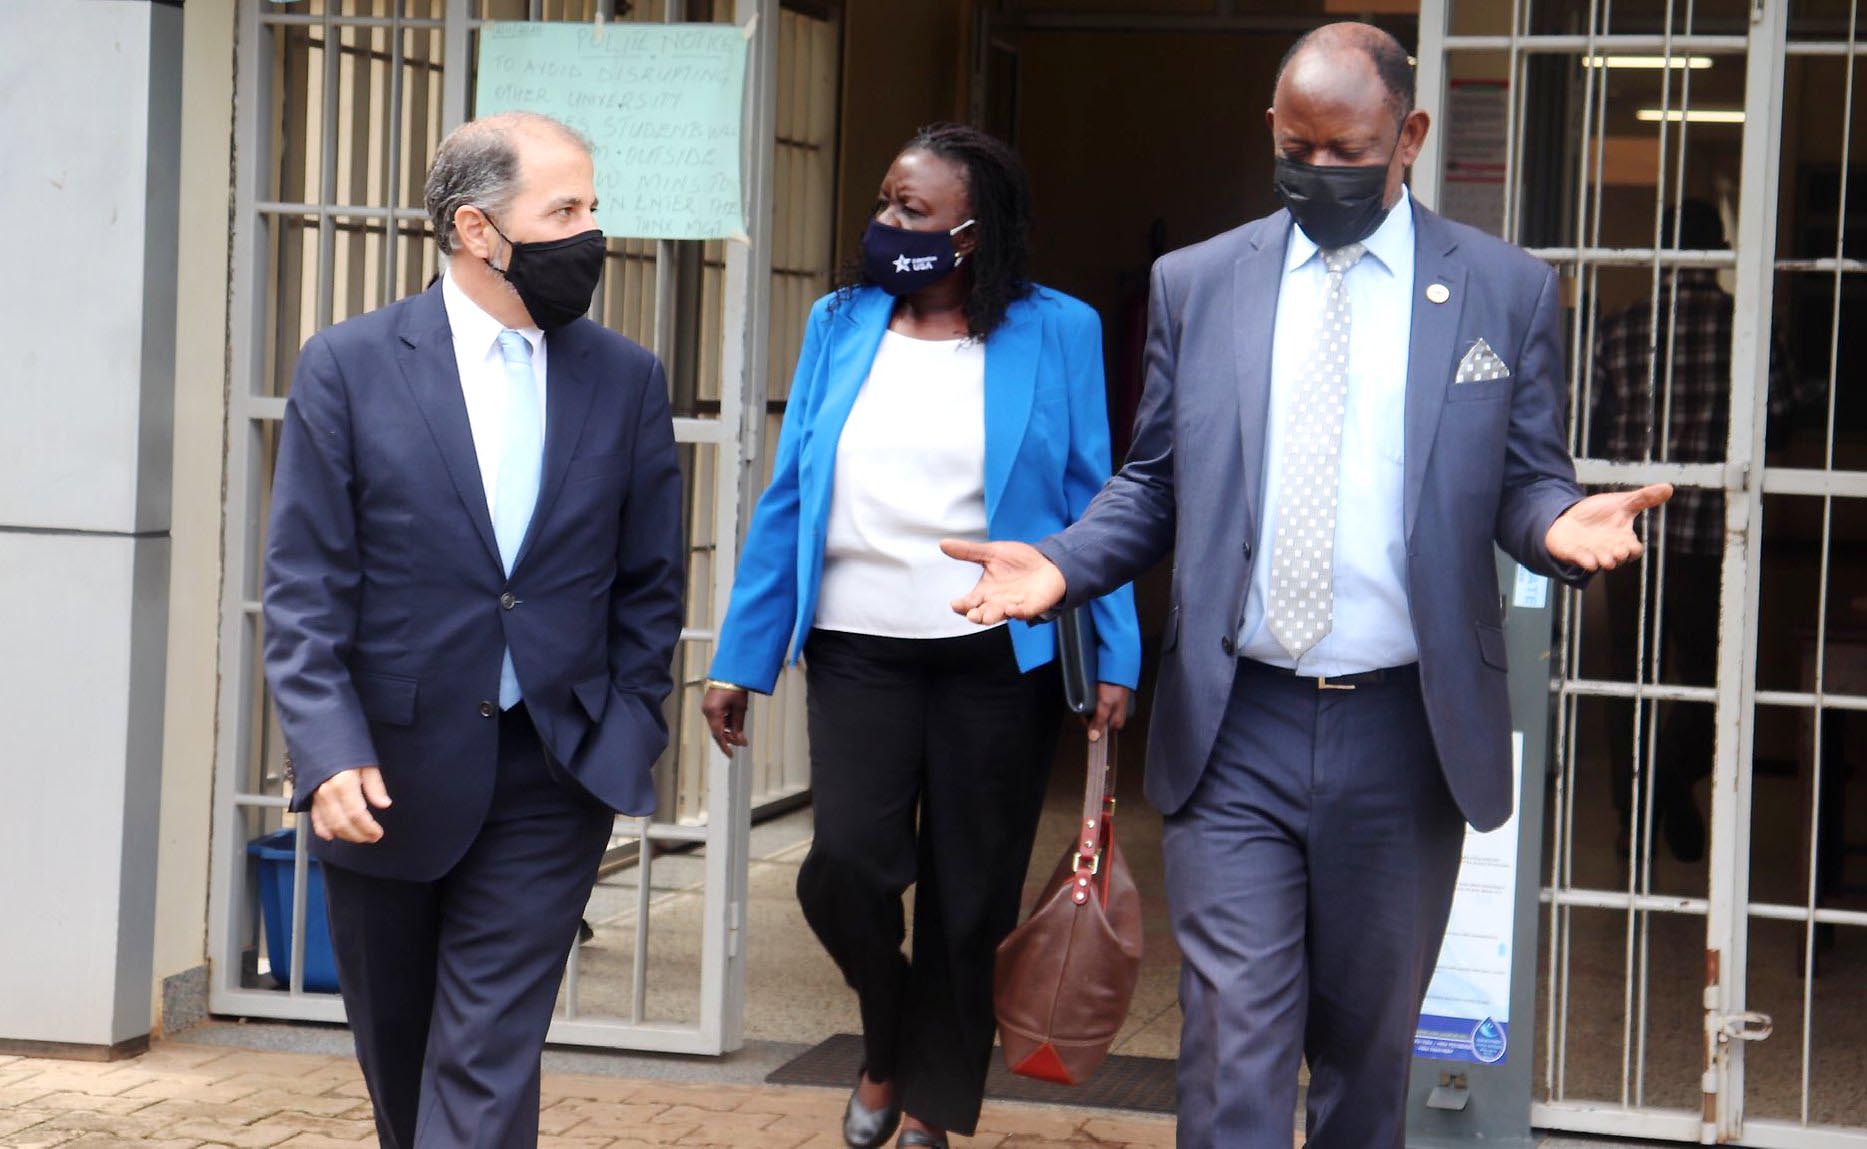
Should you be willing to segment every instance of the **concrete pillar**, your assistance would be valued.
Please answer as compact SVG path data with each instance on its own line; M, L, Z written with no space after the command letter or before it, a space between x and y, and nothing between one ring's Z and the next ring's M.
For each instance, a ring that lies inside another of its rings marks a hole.
M182 29L181 4L156 0L8 0L0 10L0 204L5 257L0 266L0 766L0 1049L101 1057L139 1050L149 1034L168 585Z

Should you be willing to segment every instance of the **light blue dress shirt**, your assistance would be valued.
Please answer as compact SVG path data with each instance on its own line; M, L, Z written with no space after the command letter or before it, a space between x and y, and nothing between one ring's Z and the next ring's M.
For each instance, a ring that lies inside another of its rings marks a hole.
M1403 188L1402 197L1366 243L1366 254L1345 276L1351 315L1347 405L1343 431L1334 560L1334 622L1332 630L1295 664L1264 622L1270 594L1285 424L1309 344L1317 335L1328 279L1318 246L1297 227L1292 228L1274 325L1270 406L1265 442L1263 517L1239 644L1241 656L1315 676L1339 676L1417 662L1418 652L1409 609L1404 522L1404 424L1415 263L1415 233L1410 197Z

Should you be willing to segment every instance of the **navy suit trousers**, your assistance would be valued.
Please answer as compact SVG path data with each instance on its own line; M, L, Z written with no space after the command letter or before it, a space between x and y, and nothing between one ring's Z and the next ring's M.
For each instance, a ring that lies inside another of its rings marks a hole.
M516 1149L537 1144L541 1055L563 970L613 825L615 815L559 775L549 761L523 704L500 715L498 771L491 809L464 857L438 881L422 882L375 877L327 864L328 905L341 988L375 1113L379 1140L386 1149Z
M1308 1144L1312 1149L1402 1149L1412 1037L1446 924L1461 854L1465 824L1440 773L1417 676L1341 692L1249 662L1241 661L1213 755L1192 798L1165 823L1163 846L1173 926L1182 957L1178 1145L1183 1149L1287 1149L1293 1143L1299 1060L1309 1063Z

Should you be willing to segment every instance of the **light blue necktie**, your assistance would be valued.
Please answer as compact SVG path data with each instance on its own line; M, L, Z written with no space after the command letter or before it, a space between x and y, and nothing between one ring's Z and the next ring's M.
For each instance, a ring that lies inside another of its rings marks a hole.
M539 489L543 447L542 419L530 344L518 331L504 330L497 338L508 381L503 441L493 511L494 532L504 569L509 578L534 511ZM521 700L521 692L509 648L502 661L499 702L501 709L509 709Z

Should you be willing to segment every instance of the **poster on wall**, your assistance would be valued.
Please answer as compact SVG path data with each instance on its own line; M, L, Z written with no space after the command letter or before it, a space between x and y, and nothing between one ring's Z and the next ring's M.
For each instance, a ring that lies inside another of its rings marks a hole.
M1449 83L1445 113L1440 122L1446 135L1444 177L1441 185L1439 211L1443 215L1503 238L1505 198L1507 191L1506 143L1510 111L1508 83L1499 80L1453 80Z
M667 239L746 239L741 173L743 96L751 26L703 24L491 22L480 29L474 115L480 117L510 111L535 111L569 124L591 142L600 226L608 236Z
M1462 862L1444 942L1422 1011L1414 1043L1415 1056L1496 1065L1508 1057L1519 834L1519 817L1514 811L1510 819L1498 829L1481 834L1467 826ZM1522 732L1513 732L1513 812L1520 801L1524 738Z

